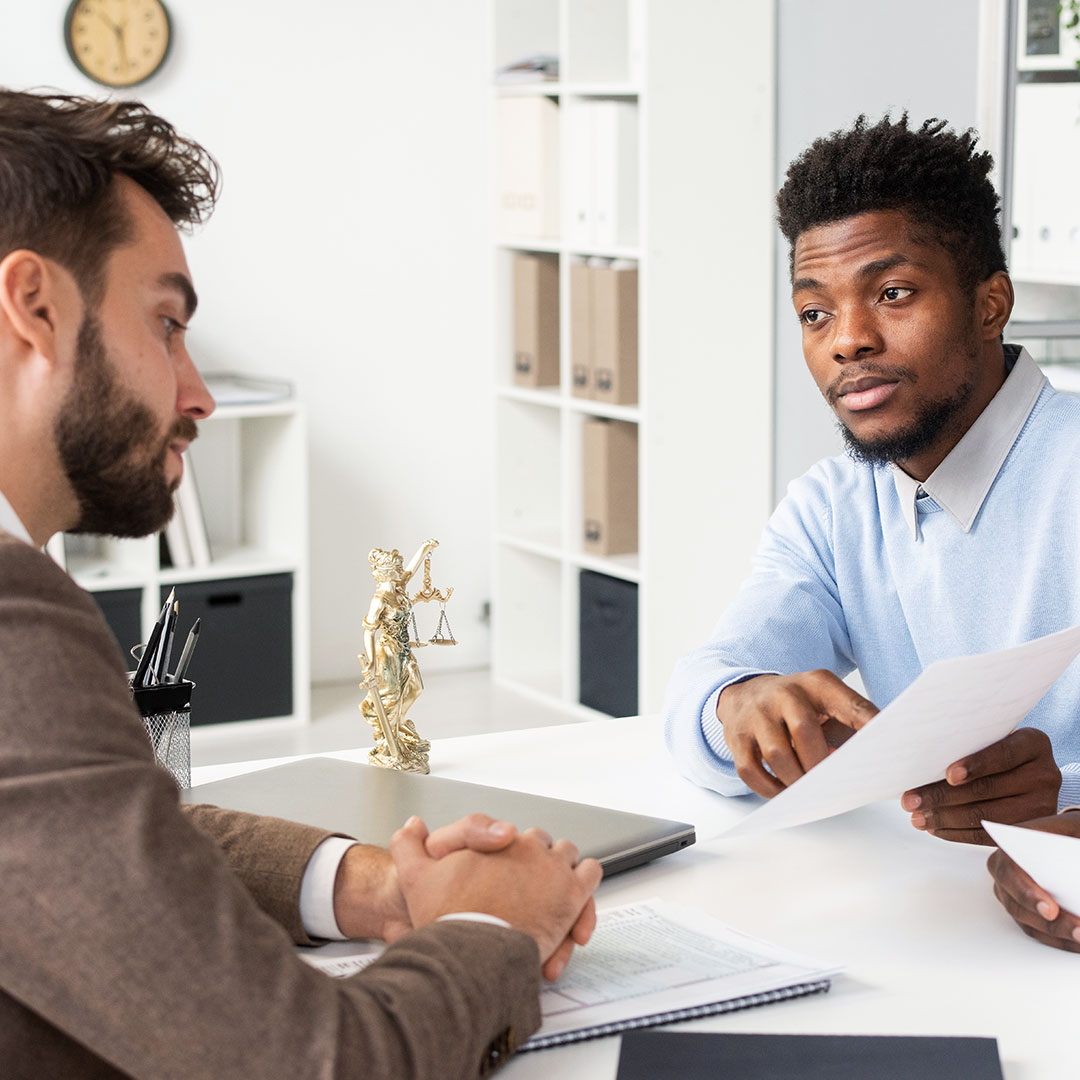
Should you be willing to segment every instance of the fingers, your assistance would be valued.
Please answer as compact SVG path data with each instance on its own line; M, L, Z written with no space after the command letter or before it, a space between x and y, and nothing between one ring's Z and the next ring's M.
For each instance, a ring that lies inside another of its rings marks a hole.
M812 680L811 687L824 718L831 717L852 730L857 730L869 723L879 711L874 704L847 685L833 673L828 671L816 671L808 673Z
M553 982L558 979L568 963L574 947L573 941L569 937L562 942L551 956L542 964L541 971L545 980Z
M542 966L542 975L549 981L555 981L562 973L570 959L574 946L585 946L590 939L595 928L597 920L595 901L591 894L599 883L603 870L595 859L587 859L574 869L580 883L589 892L589 898L566 938Z
M732 746L732 740L728 738L728 745L732 752L738 776L753 792L766 798L772 798L784 789L786 786L764 768L760 751L755 740L742 741Z
M1026 934L1042 944L1069 951L1080 952L1080 920L1072 913L1063 911L1033 880L1002 852L996 851L987 863L995 880L994 893L1008 913Z
M1053 758L1049 740L1044 733L1029 729L1020 729L1004 739L949 766L946 779L905 792L901 799L901 806L912 814L912 826L945 839L973 843L992 844L981 828L982 819L1016 824L1054 814L1062 776Z
M933 807L924 804L911 815L912 826L942 839L968 843L974 843L993 846L993 842L982 828L982 820L988 820L1014 824L1025 822L1031 818L1035 797L1029 792L1022 792L1018 795L985 801Z
M424 822L418 817L414 815L407 820L401 828L396 831L390 839L389 850L400 875L429 859L425 847L428 831Z
M591 895L588 901L571 930L569 937L576 945L585 945L589 941L596 926L597 918L594 898Z
M760 675L726 687L719 696L717 712L740 779L759 795L773 797L823 760L845 739L836 737L837 728L849 734L866 724L878 712L875 706L828 671L818 670L787 676Z
M503 849L512 842L517 833L516 827L511 823L495 819L485 814L474 813L434 831L426 840L426 849L429 856L437 859L464 848L480 852L495 852Z
M1051 741L1045 733L1033 728L1019 728L1004 738L977 752L950 765L946 771L946 779L949 784L960 785L975 779L1005 773L1023 766L1026 762L1043 761L1054 768Z
M1041 771L1032 762L1013 771L976 779L967 784L954 787L944 780L903 793L901 804L905 810L922 812L928 816L955 807L982 805L986 806L1037 791L1043 778ZM1002 818L983 813L982 817L992 820L1027 820L1035 815L1028 813L1027 818L1013 819ZM1052 787L1055 808L1057 789Z
M552 837L545 831L537 827L530 827L521 834L522 838L534 842L538 843L544 847L551 848L553 845Z
M1019 911L1035 913L1040 921L1030 923L1043 931L1060 915L1060 908L1054 899L1044 890L1014 861L999 848L988 859L988 868L995 881L995 892L1010 912Z

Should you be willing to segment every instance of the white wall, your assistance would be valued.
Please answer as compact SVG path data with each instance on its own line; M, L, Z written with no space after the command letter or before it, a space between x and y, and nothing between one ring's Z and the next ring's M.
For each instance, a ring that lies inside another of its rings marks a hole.
M492 436L488 362L491 309L487 13L485 0L167 0L174 25L175 48L159 75L131 92L210 148L224 167L224 196L211 223L186 244L201 303L189 340L202 366L289 377L308 406L311 436L312 670L316 681L357 677L360 623L372 591L366 553L373 546L398 546L407 557L429 535L443 541L433 567L436 583L457 588L450 610L459 648L425 651L425 667L487 663L489 638L478 614L488 594ZM0 83L17 88L46 85L101 95L107 92L76 73L61 42L65 4L0 0Z
M777 188L782 184L789 162L817 137L849 126L861 111L875 119L890 110L895 116L906 107L913 123L934 116L947 119L959 130L978 124L979 0L909 0L900 7L858 0L779 0L777 159ZM777 233L775 431L774 483L776 499L783 495L787 484L821 458L842 451L833 416L804 367L799 327L791 305L787 242Z

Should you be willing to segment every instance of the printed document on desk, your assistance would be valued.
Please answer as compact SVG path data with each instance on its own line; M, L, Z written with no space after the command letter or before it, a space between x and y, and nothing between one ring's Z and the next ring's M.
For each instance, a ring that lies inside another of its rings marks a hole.
M656 899L600 911L596 931L586 947L576 950L565 972L554 984L545 984L541 992L542 1025L540 1031L520 1047L525 1051L731 1011L827 990L839 967L828 966L737 931L700 912Z
M720 836L733 837L821 820L876 801L898 798L904 791L943 779L948 765L1005 737L1022 721L1080 652L1080 625L1011 648L932 663L905 691L831 755L767 803L751 813Z
M545 983L541 991L542 1027L520 1049L526 1051L745 1008L828 990L831 977L841 970L741 933L700 912L656 899L599 911L597 927L588 945L575 951L566 970L555 983ZM379 943L335 942L317 949L297 948L302 959L332 977L345 977L361 971L383 950Z

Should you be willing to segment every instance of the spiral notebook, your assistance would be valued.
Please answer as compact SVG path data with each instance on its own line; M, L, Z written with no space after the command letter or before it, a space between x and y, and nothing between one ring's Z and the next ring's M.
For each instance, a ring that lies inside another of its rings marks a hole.
M542 1026L536 1034L519 1047L519 1053L742 1009L826 991L840 968L820 964L804 956L741 933L696 910L657 900L600 910L596 929L588 946L576 949L566 970L555 983L545 984L541 992ZM298 948L301 959L334 978L355 975L378 957L385 946L371 942L336 942L317 948Z
M542 1029L519 1049L527 1051L757 1006L829 990L832 976L840 970L736 931L703 913L659 900L602 910L591 942L584 948L576 951L566 971L555 984L546 985L541 994Z

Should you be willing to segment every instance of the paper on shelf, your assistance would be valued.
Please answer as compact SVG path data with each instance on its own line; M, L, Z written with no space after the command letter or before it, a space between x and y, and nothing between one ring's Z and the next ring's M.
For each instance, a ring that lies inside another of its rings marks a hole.
M1051 895L1063 909L1080 916L1080 838L983 820L983 826L997 845L1037 883Z
M782 792L720 835L730 837L797 825L833 816L875 801L897 798L906 790L943 779L948 765L1007 736L1024 718L1080 652L1080 625L1011 648L932 663L905 691L831 755Z

